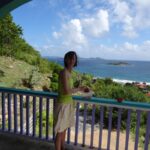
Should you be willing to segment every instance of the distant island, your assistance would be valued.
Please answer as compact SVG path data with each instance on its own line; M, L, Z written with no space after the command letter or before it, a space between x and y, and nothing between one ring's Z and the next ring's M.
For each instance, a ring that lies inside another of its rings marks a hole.
M109 65L122 66L130 65L126 62L111 62L107 64Z

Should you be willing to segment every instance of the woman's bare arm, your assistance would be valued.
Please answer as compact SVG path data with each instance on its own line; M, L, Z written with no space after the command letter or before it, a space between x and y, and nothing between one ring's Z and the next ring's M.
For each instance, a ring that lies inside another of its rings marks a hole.
M69 87L68 79L68 75L66 71L64 69L62 72L61 71L59 76L61 83L62 81L63 89L63 93L66 94L70 94L75 93L79 91L84 91L84 87L72 88Z
M68 85L68 76L66 71L64 70L60 72L59 77L60 82L62 82L63 89L63 93L66 94L71 94L71 90L69 86Z

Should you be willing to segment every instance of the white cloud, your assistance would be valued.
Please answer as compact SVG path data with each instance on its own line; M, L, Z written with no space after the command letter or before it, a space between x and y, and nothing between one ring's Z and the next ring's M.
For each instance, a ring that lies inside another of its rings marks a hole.
M58 32L54 32L52 33L53 37L57 39L61 37L61 33Z
M87 53L91 50L85 51L87 50L82 50L84 51L84 55L81 57L85 56L88 57L95 57L99 57L107 59L130 60L145 60L150 61L150 54L149 56L150 50L150 41L144 41L143 43L139 44L134 44L129 42L125 42L125 43L119 45L117 44L111 45L113 46L108 46L101 44L98 46L90 45L89 49L93 50L91 51L93 52L89 55L89 53Z
M130 10L127 3L123 1L119 2L121 1L115 1L114 3L113 1L114 12L116 16L119 21L123 21L123 20L126 16L127 14L128 16L130 11L128 10Z
M134 2L136 14L134 19L135 25L137 28L141 28L142 29L148 27L150 27L150 1L148 0L135 0Z
M122 35L127 36L125 37L133 38L138 37L138 34L139 30L143 30L150 27L150 1L148 0L133 0L129 1L121 0L108 0L109 4L111 5L109 9L110 13L112 13L112 20L115 20L111 22L113 22L118 23L116 24L121 23L122 31Z
M142 46L141 44L141 49L142 51L147 53L148 55L150 52L150 40L146 40L148 41L144 41L143 44Z
M100 42L95 44L94 42L100 40L106 33L110 32L113 27L117 25L121 30L120 34L126 37L131 38L136 38L136 37L140 38L138 32L139 30L143 30L150 27L150 0L133 0L129 1L121 0L107 0L108 4L103 7L101 5L100 7L96 6L96 2L94 4L93 0L88 0L81 3L77 0L70 0L67 5L70 6L72 4L71 14L66 14L64 10L59 12L60 17L63 21L62 25L60 29L53 32L52 35L54 37L53 46L51 42L44 45L44 46L39 48L42 55L46 54L56 56L63 56L66 51L74 49L78 53L80 57L100 57L108 59L145 60L150 60L150 40L145 41L141 44L129 42L125 42L122 44L115 43L110 46L105 45ZM56 4L54 0L50 0L52 7ZM105 2L107 1L103 0L103 4ZM72 12L74 17L72 19ZM116 39L115 42L120 41Z
M98 37L104 34L104 33L109 31L109 27L108 12L105 10L99 10L95 16L87 18L81 20L83 27L83 28L85 31L85 33L89 35L94 37Z
M127 51L130 52L132 52L138 50L138 45L136 44L132 44L128 42L125 42L122 48Z
M112 12L112 18L113 18L115 23L121 23L122 28L123 32L122 30L122 35L123 35L130 38L134 38L138 36L138 35L135 29L134 23L134 19L132 15L132 12L130 8L128 3L124 1L116 0L108 0L109 2L112 6L111 6L113 11Z
M88 10L94 9L96 7L97 1L95 0L93 4L93 0L84 0L83 3L83 7ZM100 2L100 1L99 0L99 2Z
M150 51L149 46L150 48L150 41L145 41L141 44L134 44L127 42L123 43L125 44L119 45L115 45L115 44L112 46L111 47L103 46L103 50L105 50L105 56L102 57L109 59L107 58L112 59L116 59L133 60L148 60L149 62L150 58L150 54L149 56ZM98 49L101 51L101 48Z
M62 24L62 26L59 32L53 32L53 37L57 39L61 38L63 44L69 47L69 48L74 47L78 49L81 49L82 46L86 47L88 46L88 42L91 37L100 37L105 33L109 31L109 27L108 12L105 10L100 10L94 15L96 16L92 15L91 17L89 16L85 18L77 19L72 19L66 23Z
M127 15L126 17L125 15L124 21L123 30L122 34L127 37L132 38L134 38L138 36L138 35L134 28L133 22L134 22L132 17L131 17Z
M150 0L129 0L131 1L124 0L93 0L82 0L84 1L76 0L69 0L67 4L66 5L71 8L69 12L73 13L75 18L79 19L82 27L83 31L82 31L84 35L88 34L89 36L98 37L102 36L103 34L108 32L111 31L111 27L120 25L119 26L122 30L120 34L126 37L131 38L135 38L139 37L139 31L150 27ZM49 2L52 6L58 4L58 5L63 4L63 0L48 0ZM71 20L71 14L69 14L65 11L66 13L61 14L61 10L59 13L66 19L63 20Z
M62 28L62 32L61 32L64 39L63 43L66 45L72 45L72 46L76 44L78 45L79 44L86 44L86 38L82 32L82 27L81 23L79 19L74 19L70 20L67 24L63 24Z
M66 53L68 49L65 49L67 48L62 46L64 45L53 45L49 43L44 44L46 45L40 46L36 46L38 45L34 46L35 49L39 51L42 56L54 56L63 57L65 53L65 51Z
M80 45L80 49L79 47L72 47L61 45L53 45L49 43L48 43L42 47L36 47L40 52L43 55L47 54L47 56L58 56L63 57L66 52L70 50L75 50L79 56L80 57L98 57L108 59L128 60L145 60L150 61L150 54L149 56L150 50L150 40L147 40L140 44L135 44L128 42L118 45L119 44L115 44L111 46L107 46L102 44L96 45L93 43L88 44L88 46L84 45Z

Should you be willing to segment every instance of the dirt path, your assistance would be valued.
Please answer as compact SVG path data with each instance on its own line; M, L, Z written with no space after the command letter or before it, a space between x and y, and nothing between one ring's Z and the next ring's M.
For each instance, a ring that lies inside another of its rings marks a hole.
M103 128L102 141L102 150L106 150L107 148L107 142L108 134L108 130L104 129ZM116 131L112 131L111 133L111 137L110 150L116 150ZM119 149L120 150L121 150L125 149L125 145L126 133L121 132L120 134ZM93 146L96 147L98 147L99 139L99 129L95 129L94 134ZM88 130L86 132L86 142L85 140L86 145L90 145L91 132L92 131ZM128 150L134 150L134 142L130 135L129 137ZM81 144L82 144L82 136L84 134L80 131L79 130L78 139L78 143ZM75 133L72 129L71 132L71 142L74 142ZM143 149L139 147L138 150L142 150Z

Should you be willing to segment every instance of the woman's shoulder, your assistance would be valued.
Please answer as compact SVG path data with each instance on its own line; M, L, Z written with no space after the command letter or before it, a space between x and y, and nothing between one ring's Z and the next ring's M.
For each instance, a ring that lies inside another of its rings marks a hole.
M59 73L60 78L61 77L64 76L68 76L68 74L66 70L67 69L62 69Z

